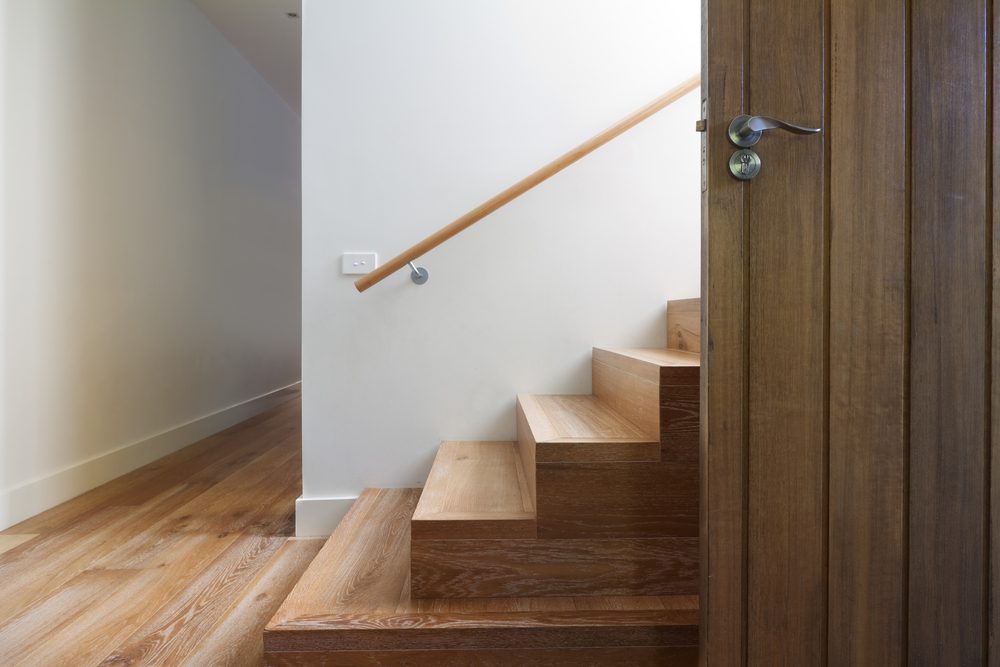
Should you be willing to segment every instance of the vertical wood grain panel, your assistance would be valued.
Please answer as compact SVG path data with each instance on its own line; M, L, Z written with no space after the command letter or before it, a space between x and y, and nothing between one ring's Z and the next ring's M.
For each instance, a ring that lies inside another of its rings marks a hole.
M730 176L725 165L733 149L725 134L730 119L745 109L745 36L748 0L703 0L703 99L709 97L707 147L708 189L702 197L702 355L700 460L701 464L700 503L701 587L700 664L733 667L745 666L745 593L746 541L745 506L747 378L746 371L746 280L747 264L744 198L747 187Z
M988 285L987 174L990 160L987 105L987 13L985 0L951 3L938 0L912 0L912 135L914 144L912 206L910 537L909 597L909 661L916 665L981 665L985 659L986 490Z
M825 654L826 616L826 431L826 252L824 135L800 136L772 131L756 146L764 167L750 187L749 372L748 625L748 665L821 665ZM786 0L750 3L750 111L813 126L824 126L824 3L820 0Z
M829 620L828 661L830 665L901 665L905 663L906 521L906 481L907 207L907 73L906 50L907 9L905 0L842 0L831 5L831 185L829 517Z
M1000 331L1000 304L997 297L1000 292L1000 237L997 227L1000 216L1000 203L997 199L997 194L1000 190L1000 179L996 165L1000 155L1000 138L997 134L997 128L1000 123L1000 110L997 105L997 94L1000 87L998 76L1000 69L1000 54L995 46L1000 30L1000 0L993 0L991 11L992 24L990 37L988 41L992 65L989 100L992 117L991 127L992 151L990 166L991 185L990 196L991 205L992 263L992 289L990 295L991 318L990 399L991 432L990 451L990 501L989 616L988 622L989 644L988 664L992 667L1000 667L1000 560L1000 383L996 382L1000 374L1000 354L996 353Z
M750 111L810 124L823 116L823 66L829 66L829 173L823 174L823 153L798 137L766 136L757 147L765 169L740 195L716 178L704 200L703 253L707 362L703 364L703 665L1000 665L1000 452L1000 389L993 380L1000 367L995 351L1000 314L994 295L1000 286L997 184L996 71L997 0L943 3L936 0L828 1L830 51L824 64L823 2L741 3L745 37L716 30L709 11L708 38L735 40L724 49L709 41L706 80L718 90L734 90L737 63L742 70L743 100ZM823 227L824 177L829 187L829 227ZM730 98L724 122L738 113ZM711 172L723 159L709 155Z

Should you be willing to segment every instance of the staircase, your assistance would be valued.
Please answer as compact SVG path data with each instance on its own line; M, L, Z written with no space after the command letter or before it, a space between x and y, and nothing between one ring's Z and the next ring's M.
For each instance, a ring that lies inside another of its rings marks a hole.
M668 303L665 349L593 349L593 395L521 395L517 397L517 442L442 442L424 489L365 489L264 631L265 654L268 665L695 665L698 657L698 551L699 301L691 299Z

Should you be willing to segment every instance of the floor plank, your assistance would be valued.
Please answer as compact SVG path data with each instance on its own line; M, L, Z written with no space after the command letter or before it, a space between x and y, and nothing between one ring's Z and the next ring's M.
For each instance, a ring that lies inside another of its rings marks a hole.
M213 563L184 591L162 607L121 645L105 658L101 665L134 664L179 664L204 640L218 618L225 612L287 538L248 535L240 538Z
M38 636L48 630L56 632L74 617L97 605L108 590L124 585L136 572L103 570L85 572L75 577L48 597L18 614L0 628L0 664L6 665L21 663Z
M263 653L263 631L266 624L292 589L324 543L323 539L293 539L285 542L268 564L244 591L211 632L185 663L190 666L201 665L208 667L244 667L260 660ZM251 642L246 639L247 628L254 628Z
M301 487L300 402L296 392L280 406L179 451L0 533L0 665L179 664L248 665L262 662L261 628L319 549L320 542L292 539L294 504Z
M33 539L39 535L36 534L0 534L0 555L15 548Z
M48 631L40 629L31 649L22 660L23 665L40 665L97 664L135 631L147 618L150 608L155 608L159 602L170 600L190 585L193 579L235 541L236 535L217 536L200 534L183 536L162 553L155 554L140 568L114 571L136 574L123 585L109 587L110 592L62 625ZM134 604L139 599L147 601L143 604Z

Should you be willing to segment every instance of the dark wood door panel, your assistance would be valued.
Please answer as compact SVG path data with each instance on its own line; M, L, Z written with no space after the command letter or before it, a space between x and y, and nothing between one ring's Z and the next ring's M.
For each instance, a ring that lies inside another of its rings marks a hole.
M906 28L908 3L904 0L846 0L831 4L831 117L829 126L831 210L829 508L829 665L902 665L905 652L907 413L908 160Z
M704 665L745 666L746 624L746 536L744 514L746 485L747 389L746 346L747 306L745 297L748 260L746 252L745 196L749 187L735 180L727 173L726 162L733 149L725 134L730 119L744 112L746 96L745 68L746 64L745 33L748 6L746 0L703 0L703 97L709 128L704 138L707 186L702 198L702 330L700 462L701 623L700 661Z
M766 166L749 187L749 361L748 590L748 662L752 665L806 665L821 662L826 627L825 520L825 274L826 252L823 137L767 133L755 148ZM824 124L823 0L797 0L793 2L750 2L749 111L815 127Z
M990 524L990 551L989 604L990 614L988 632L994 643L1000 636L1000 383L994 380L1000 377L1000 354L996 353L1000 331L1000 314L995 295L1000 293L1000 236L997 232L997 225L1000 220L1000 203L996 194L1000 191L1000 177L996 165L1000 157L1000 137L996 129L1000 124L1000 107L997 103L997 93L1000 88L1000 53L996 47L996 41L1000 32L1000 2L994 0L992 10L993 23L991 36L992 48L992 81L988 82L991 87L988 91L992 116L992 152L990 168L991 183L988 201L992 207L989 232L992 238L991 285L990 297L991 319L990 372L990 393L991 437L989 457L990 467L990 509L988 513ZM991 642L990 657L993 666L1000 662L1000 650Z
M986 7L983 0L944 4L936 0L912 1L912 77L911 119L914 144L911 196L912 205L911 368L909 639L910 657L917 664L979 665L985 660L985 518L987 419L988 287L987 176L990 162L987 81Z
M990 646L1000 627L1000 491L1000 391L991 379L1000 359L993 351L1000 313L994 303L1000 242L993 228L1000 210L995 194L997 32L997 0L794 1L704 0L706 49L703 78L708 111L707 188L703 195L703 374L701 407L702 665L1000 665L1000 650ZM725 161L734 149L724 135L729 119L745 111L824 127L823 138L766 135L756 147L764 166L755 180L742 184L724 174Z

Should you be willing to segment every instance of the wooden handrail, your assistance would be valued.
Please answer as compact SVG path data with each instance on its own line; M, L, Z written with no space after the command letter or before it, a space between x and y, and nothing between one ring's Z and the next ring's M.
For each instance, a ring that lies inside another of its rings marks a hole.
M493 197L359 279L354 283L359 292L364 291L469 227L582 158L668 106L700 86L700 75L695 75L608 128Z

